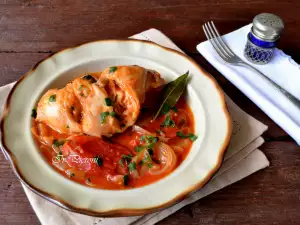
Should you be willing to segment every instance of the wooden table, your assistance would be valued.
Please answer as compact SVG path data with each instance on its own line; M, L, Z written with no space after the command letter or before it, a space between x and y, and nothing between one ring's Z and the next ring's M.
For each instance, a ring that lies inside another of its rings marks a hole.
M19 78L37 62L55 51L81 43L99 39L114 38L125 38L141 31L154 27L162 31L187 53L216 78L226 93L244 110L269 126L268 131L263 135L266 142L260 149L266 154L271 163L271 167L250 176L199 201L180 210L158 224L183 224L220 225L248 224L253 225L271 225L280 224L285 225L300 224L300 149L290 137L238 90L204 60L196 51L195 45L204 40L204 35L201 29L201 25L208 20L214 20L222 33L229 32L249 23L256 14L263 12L272 12L280 16L285 20L286 28L279 46L300 64L300 0L281 1L269 0L173 0L156 1L136 0L94 0L90 1L54 0L0 0L0 85L7 84ZM19 182L13 173L9 164L0 153L0 224L7 225L35 225L40 223L32 209Z

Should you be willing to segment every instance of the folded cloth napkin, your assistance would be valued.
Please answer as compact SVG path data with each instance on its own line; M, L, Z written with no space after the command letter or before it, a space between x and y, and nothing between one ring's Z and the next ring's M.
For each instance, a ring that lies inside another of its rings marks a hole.
M267 128L266 126L243 111L226 95L226 103L233 119L233 132L229 147L224 158L224 163L218 172L206 186L190 195L189 197L173 206L155 213L142 216L115 218L102 218L87 216L67 211L53 204L38 196L30 190L24 184L23 186L29 200L38 217L43 225L127 225L132 224L139 225L144 224L149 225L157 222L170 215L186 205L190 204L222 188L240 180L249 175L259 170L269 166L269 162L263 153L257 149L264 141L260 136ZM154 29L145 31L130 38L149 40L157 43L161 45L181 51L172 41L159 31ZM4 102L13 84L10 84L0 88L0 107L3 107Z
M300 110L291 103L268 82L266 81L254 72L244 67L232 66L224 63L214 50L209 42L207 41L201 43L197 46L197 50L221 73L231 82L236 86L257 105L273 120L283 129L300 145ZM300 66L289 56L285 54L280 49L275 49L273 60L265 65L257 65L249 63L255 67L283 88L300 100ZM223 36L226 42L237 55L247 62L243 54L244 47L247 39L247 35L251 28L252 24L250 24Z

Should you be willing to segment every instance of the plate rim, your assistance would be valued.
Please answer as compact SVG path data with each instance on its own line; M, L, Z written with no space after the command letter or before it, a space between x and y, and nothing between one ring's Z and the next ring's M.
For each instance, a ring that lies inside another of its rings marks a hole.
M225 151L228 147L232 131L232 119L231 117L225 101L225 96L223 91L213 76L207 72L196 62L189 56L181 52L155 43L147 40L127 39L105 39L88 42L85 42L75 46L62 49L52 53L38 62L26 73L17 81L10 91L6 99L1 117L0 125L1 139L1 148L8 159L17 178L27 187L36 194L48 201L49 201L60 207L69 211L91 216L112 217L135 216L149 214L147 213L152 213L176 204L184 199L193 192L201 188L210 181L213 176L219 169L222 163ZM196 184L190 187L168 201L160 205L154 207L139 209L119 209L102 212L96 211L89 209L76 207L69 203L50 193L44 191L36 187L24 178L19 168L14 155L7 146L5 142L5 133L4 126L5 120L10 110L11 98L14 92L20 83L34 72L40 64L57 54L67 51L75 49L84 45L92 44L100 42L135 42L154 45L154 46L181 56L187 59L191 63L204 75L210 80L211 80L216 89L221 101L223 112L227 120L227 132L226 137L220 149L216 164L205 177Z

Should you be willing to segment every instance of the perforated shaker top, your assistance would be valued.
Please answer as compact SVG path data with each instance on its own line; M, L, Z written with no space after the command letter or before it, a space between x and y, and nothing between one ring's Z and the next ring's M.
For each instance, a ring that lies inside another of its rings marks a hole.
M279 17L273 14L267 13L263 13L258 15L253 19L253 22L252 33L258 37L259 38L264 40L273 41L277 40L280 36L280 35L284 28L284 24L283 20Z

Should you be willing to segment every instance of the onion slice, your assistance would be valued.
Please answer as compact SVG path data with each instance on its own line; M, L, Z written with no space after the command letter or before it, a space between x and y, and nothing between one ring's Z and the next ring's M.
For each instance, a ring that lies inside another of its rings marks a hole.
M135 125L133 125L132 128L132 130L142 135L147 135L156 136L156 134L150 132L139 126Z
M172 148L168 145L162 142L158 142L155 147L157 152L158 159L160 162L159 167L153 166L153 168L149 169L149 173L153 175L159 175L163 173L171 172L175 167L177 163L177 157L175 153Z

